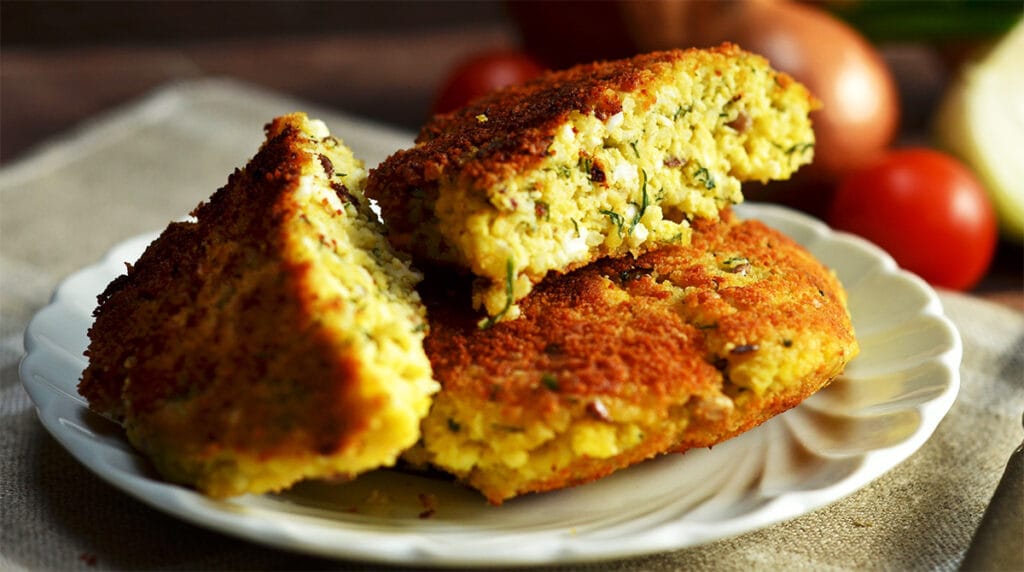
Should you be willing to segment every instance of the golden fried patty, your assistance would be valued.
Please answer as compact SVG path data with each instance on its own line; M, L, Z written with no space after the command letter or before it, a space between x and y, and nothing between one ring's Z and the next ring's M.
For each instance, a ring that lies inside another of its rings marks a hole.
M339 139L331 137L323 123L296 114L276 119L267 126L267 140L250 163L194 212L195 222L172 223L135 263L100 295L87 353L89 363L78 389L95 410L123 421L129 438L168 479L189 484L214 497L278 490L304 478L347 476L393 462L400 452L418 440L420 422L437 387L421 344L426 328L424 309L414 288L421 277L392 251L362 191L366 171Z
M527 492L545 491L587 482L661 453L710 446L738 434L795 405L836 377L858 350L841 285L829 271L790 239L756 221L738 222L727 210L721 223L698 221L690 247L668 246L639 256L602 260L566 275L547 279L522 301L522 318L479 329L468 306L455 307L444 276L429 276L423 290L432 326L425 345L442 389L423 425L422 447L409 454L410 460L430 462L481 491L494 504Z
M727 44L715 49L660 52L546 74L533 82L499 91L451 114L437 116L423 128L413 148L397 152L370 173L366 193L380 203L392 242L422 258L460 265L480 277L474 303L493 317L514 318L519 312L514 304L551 271L565 272L605 256L635 255L664 244L688 245L693 218L717 219L719 209L741 201L740 181L783 179L812 159L814 138L808 113L817 104L803 86L771 68L765 59Z

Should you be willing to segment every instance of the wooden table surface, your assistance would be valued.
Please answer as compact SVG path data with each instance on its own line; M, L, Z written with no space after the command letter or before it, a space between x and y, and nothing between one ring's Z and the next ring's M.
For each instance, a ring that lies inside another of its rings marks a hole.
M498 18L491 18L482 24L442 27L394 29L371 29L331 33L220 40L203 39L181 42L54 45L28 42L16 45L4 44L0 57L0 166L10 164L50 139L61 135L89 118L134 99L167 82L210 76L231 77L384 123L414 130L427 116L432 98L446 72L462 57L482 49L516 46L515 28ZM1024 312L1024 252L1020 245L1001 243L990 273L972 293Z

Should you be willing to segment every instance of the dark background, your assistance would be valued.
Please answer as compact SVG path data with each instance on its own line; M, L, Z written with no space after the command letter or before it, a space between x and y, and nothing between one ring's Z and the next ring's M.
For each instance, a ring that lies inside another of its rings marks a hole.
M503 2L495 0L467 1L346 1L342 2L142 1L29 2L4 0L0 5L0 165L8 163L37 145L96 113L126 102L168 81L208 76L232 77L394 125L414 130L427 117L438 83L458 59L481 49L517 46L518 39Z
M234 78L346 112L414 131L428 116L433 99L447 73L463 58L486 49L518 47L522 42L508 3L503 0L457 1L336 1L256 2L228 1L46 2L3 0L0 4L0 166L4 166L96 115L135 99L168 82L214 76ZM900 87L903 111L901 142L926 142L928 119L949 78L948 51L940 44L920 45L875 38ZM1002 243L991 275L975 291L1019 309L1024 309L1024 257L1020 245ZM913 15L935 13L949 4L948 0L902 2ZM991 9L1020 14L1020 1L985 1ZM590 26L594 4L560 4L579 8L579 26Z

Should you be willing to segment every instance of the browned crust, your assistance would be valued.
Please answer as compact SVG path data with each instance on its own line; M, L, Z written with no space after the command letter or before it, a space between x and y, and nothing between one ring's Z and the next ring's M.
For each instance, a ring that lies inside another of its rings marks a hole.
M636 258L604 259L571 273L546 279L521 303L522 317L481 331L468 307L453 307L451 301L466 299L451 292L451 278L430 274L424 292L432 327L425 346L443 390L438 398L458 401L463 411L498 404L504 422L543 419L557 411L609 398L640 405L666 420L679 413L679 405L697 406L686 398L723 392L732 397L744 393L732 414L721 418L704 418L695 413L684 434L647 433L644 443L624 454L606 460L581 458L549 477L516 491L483 491L493 503L521 493L549 490L586 482L661 453L710 446L741 433L794 406L836 377L858 351L842 288L834 276L794 241L756 221L738 222L727 209L720 224L697 220L691 247L665 247ZM732 347L748 348L816 337L834 350L811 373L785 387L772 387L761 396L728 384L729 372L757 351L730 351ZM764 278L745 284L722 263L736 256L746 257L752 269L768 269Z
M183 456L213 457L222 452L242 452L266 457L337 452L354 442L369 425L366 401L358 395L358 366L338 352L311 310L317 293L308 285L309 267L288 261L284 221L294 215L295 205L286 199L311 157L305 135L285 117L267 126L268 140L244 171L235 171L226 185L193 212L198 222L172 223L124 275L114 280L100 296L86 356L90 359L78 389L95 411L124 420L135 443L148 452L172 447Z
M621 92L630 92L641 99L647 94L646 88L665 74L664 70L678 61L687 62L694 70L707 65L724 66L730 59L742 56L760 58L726 42L717 48L661 51L637 56L631 59L592 63L546 74L529 82L497 91L451 113L435 116L423 127L413 148L398 151L371 171L365 194L380 203L386 219L394 232L405 234L415 222L398 215L405 207L408 193L427 192L437 184L442 175L456 179L464 187L482 192L498 182L539 164L546 156L557 129L574 110L606 118L621 110ZM784 87L794 82L788 75L776 73L777 82Z
M558 372L561 396L620 395L640 391L669 397L698 389L721 374L712 364L718 357L709 354L709 339L730 340L742 346L790 329L803 329L853 342L843 291L837 280L802 248L788 238L756 221L737 222L724 210L725 224L696 220L693 244L687 247L666 246L637 258L604 259L566 275L549 277L521 302L522 317L484 330L478 327L479 316L451 292L454 275L428 274L424 294L432 327L425 346L445 391L472 391L479 397L498 397L512 406L538 404L537 398L518 391L525 386L535 390L540 372ZM718 271L707 262L731 257L744 252L753 265L772 269L771 276L746 286L731 286L728 273ZM691 289L682 305L700 309L708 323L695 322L682 315L671 300L682 289ZM497 392L476 380L488 378L509 391ZM816 311L807 307L813 297L827 302ZM512 372L534 372L536 377L525 380Z

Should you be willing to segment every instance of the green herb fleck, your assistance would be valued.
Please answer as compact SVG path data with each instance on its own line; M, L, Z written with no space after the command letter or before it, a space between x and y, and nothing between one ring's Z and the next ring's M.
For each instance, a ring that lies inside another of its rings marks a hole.
M680 105L675 112L673 117L673 121L677 121L681 117L685 116L687 114L692 111L693 105L691 104L684 107Z
M454 433L457 433L461 431L461 425L452 418L447 418L447 425L450 431Z
M638 160L640 157L640 153L637 146L638 142L634 140L630 142L630 145L635 155Z
M591 172L593 164L592 163L592 159L588 156L584 155L580 157L578 162L578 166L581 171L589 176Z
M642 183L641 188L642 194L641 203L630 225L629 232L631 234L644 215L647 207L649 206L649 198L647 190L648 177L645 170L641 168L642 178Z
M541 381L547 389L551 391L556 392L560 389L560 386L557 378L554 374L548 373L544 373L541 378Z
M699 182L703 183L706 190L711 190L715 188L716 184L711 174L708 169L700 165L694 174L694 178Z
M814 142L807 142L803 143L798 143L791 146L785 150L786 155L791 155L795 153L803 153L809 150L814 148L815 144Z
M581 235L578 222L577 223L576 219L572 218L571 220L573 224L575 231L577 237L581 237Z
M514 281L515 269L514 260L511 256L507 259L506 266L506 303L502 310L496 315L488 318L480 323L479 329L484 330L489 329L509 311L514 302Z
M616 226L618 231L619 236L622 237L623 235L624 220L622 215L610 210L600 210L599 212L609 217Z

